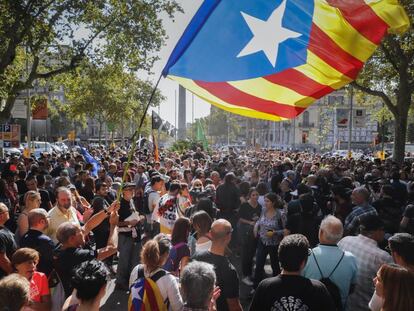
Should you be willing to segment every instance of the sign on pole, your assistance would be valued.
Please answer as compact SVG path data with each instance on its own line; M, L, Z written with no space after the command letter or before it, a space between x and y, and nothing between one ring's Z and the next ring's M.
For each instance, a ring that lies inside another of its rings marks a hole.
M20 146L20 125L16 124L2 124L4 125L0 125L0 148L12 148L12 147L16 148Z

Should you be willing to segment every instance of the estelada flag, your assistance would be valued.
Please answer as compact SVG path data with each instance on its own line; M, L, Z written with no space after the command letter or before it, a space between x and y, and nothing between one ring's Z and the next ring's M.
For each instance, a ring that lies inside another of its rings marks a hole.
M352 82L387 33L403 33L409 26L409 20L404 10L396 0L222 0L205 0L191 21L172 53L163 71L163 75L175 80L187 89L212 104L227 111L249 117L278 121L296 117L317 99Z

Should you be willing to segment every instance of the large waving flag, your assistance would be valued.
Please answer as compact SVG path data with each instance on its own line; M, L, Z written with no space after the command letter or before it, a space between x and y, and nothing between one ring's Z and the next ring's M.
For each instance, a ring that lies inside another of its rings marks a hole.
M185 31L172 53L163 71L163 75L175 80L190 91L214 105L227 111L249 117L278 121L296 117L317 99L349 83L356 78L364 63L372 55L386 33L403 33L409 26L409 19L397 0L216 0L205 0Z

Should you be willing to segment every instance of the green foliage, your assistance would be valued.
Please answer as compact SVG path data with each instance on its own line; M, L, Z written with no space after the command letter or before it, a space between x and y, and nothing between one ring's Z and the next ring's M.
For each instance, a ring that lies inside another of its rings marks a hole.
M388 35L382 42L380 46L371 58L365 65L363 70L354 84L356 88L370 95L376 96L382 100L395 119L394 126L395 137L394 144L393 159L398 162L402 162L404 155L404 151L408 120L408 113L414 104L414 28L413 24L414 18L414 2L411 0L400 0L401 5L405 8L411 22L410 26L407 32L401 35Z
M96 119L102 125L104 122L112 125L114 129L124 126L128 120L138 125L151 94L154 86L149 82L140 80L133 74L125 72L121 66L117 64L109 65L98 67L92 64L87 64L78 68L73 74L64 76L59 80L64 86L67 104L64 108L69 117L75 120L85 123L87 117ZM152 101L152 106L158 105L164 98L157 89ZM149 122L146 118L143 126L148 126Z
M160 50L166 37L161 18L161 13L172 18L177 11L182 11L176 0L96 0L92 1L76 0L28 1L2 0L0 4L0 96L7 99L6 107L0 114L0 118L8 118L13 105L16 94L20 91L31 86L33 81L41 79L48 79L52 77L72 70L78 67L86 57L97 66L101 66L106 63L117 63L130 71L143 70L149 71L153 64L158 59L155 53ZM26 70L20 56L22 51L26 50L30 58L29 71Z
M182 153L186 151L194 148L196 144L194 141L186 140L177 140L177 141L173 143L173 144L170 148L171 151L175 152Z
M212 106L211 111L209 116L201 120L201 123L205 131L206 135L208 134L209 136L214 137L216 141L220 140L227 141L227 135L230 134L230 140L234 140L238 135L240 130L239 121L241 117L222 110L218 108Z

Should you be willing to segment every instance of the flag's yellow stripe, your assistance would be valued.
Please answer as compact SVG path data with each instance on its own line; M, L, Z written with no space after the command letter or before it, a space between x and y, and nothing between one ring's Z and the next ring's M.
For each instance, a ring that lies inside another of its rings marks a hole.
M209 103L229 112L248 117L273 121L282 121L287 120L287 118L265 113L244 107L229 104L218 98L204 89L197 85L193 80L185 78L169 75L169 78L176 81L188 90Z
M345 51L359 60L365 62L374 52L377 46L372 42L359 33L356 29L351 26L342 15L339 9L332 7L324 0L317 0L315 3L313 22L315 24L341 48Z
M408 30L410 25L410 21L404 9L397 0L365 0L365 3L369 5L376 14L389 25L389 33L397 34L401 34Z
M353 81L351 79L335 69L313 53L308 50L307 63L303 65L293 68L296 70L304 74L311 79L321 84L329 86L334 89L338 89Z
M286 87L275 84L262 78L253 78L255 79L250 79L231 82L228 83L239 90L250 95L266 100L273 101L282 104L292 106L307 108L310 104L316 100L315 98L304 96Z

